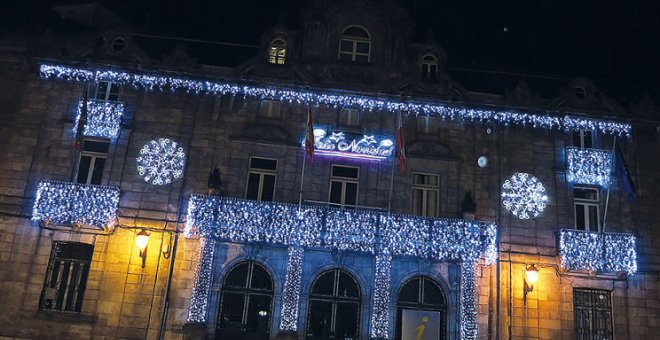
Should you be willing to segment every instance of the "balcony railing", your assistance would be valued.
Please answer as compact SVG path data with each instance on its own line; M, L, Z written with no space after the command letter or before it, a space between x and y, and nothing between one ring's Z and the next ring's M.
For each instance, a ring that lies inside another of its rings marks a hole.
M562 229L559 233L559 247L562 266L570 270L586 270L598 272L624 272L632 275L637 270L636 253L636 238L633 234L619 233L610 233L582 231L571 229Z
M261 202L232 198L193 195L189 200L186 233L198 233L205 237L232 242L257 242L358 251L376 254L386 253L397 255L431 258L437 260L464 261L473 261L484 256L489 263L495 259L497 248L495 243L496 227L494 223L453 219L428 218L416 216L400 215L375 211L355 210L344 210L336 208L273 202Z
M116 101L89 99L87 102L87 112L86 121L83 132L85 136L108 138L112 139L117 137L120 129L121 120L124 114L124 103ZM74 126L74 134L77 130L84 106L84 99L80 99L78 106L77 115Z
M611 172L613 161L612 152L608 150L591 149L587 148L566 147L567 169L566 174L568 182L575 184L580 184L602 186L606 187L610 184L611 178Z
M34 203L32 219L46 223L63 224L91 225L99 227L110 226L115 223L118 206L120 191L118 187L80 184L67 182L53 181L41 181L38 186L36 198Z

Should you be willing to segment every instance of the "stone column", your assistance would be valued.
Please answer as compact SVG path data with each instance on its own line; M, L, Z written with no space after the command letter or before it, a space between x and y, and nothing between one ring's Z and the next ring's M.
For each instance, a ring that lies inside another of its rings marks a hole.
M282 298L282 305L280 331L276 339L293 339L297 338L297 327L301 286L302 267L304 252L304 248L297 246L289 246L288 251L287 266L284 286Z
M461 272L460 315L460 332L462 340L472 340L477 338L477 311L476 296L475 263L471 261L462 263Z
M189 307L187 321L184 327L184 339L204 339L205 337L207 308L211 282L213 258L215 243L213 239L200 238L201 245L198 257L198 261Z
M381 254L376 256L375 263L374 291L372 305L371 326L370 335L371 339L389 339L389 319L390 295L391 265L392 257L388 254Z

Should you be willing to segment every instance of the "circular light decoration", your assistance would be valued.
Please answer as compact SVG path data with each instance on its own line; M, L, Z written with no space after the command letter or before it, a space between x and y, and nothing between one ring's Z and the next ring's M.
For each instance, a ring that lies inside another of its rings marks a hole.
M182 176L185 163L185 154L182 147L176 142L167 138L160 138L158 139L149 141L140 151L137 160L137 167L139 175L143 177L145 181L154 185L163 185L168 184Z
M483 155L479 157L477 161L479 167L483 168L487 166L488 164L488 160L486 156L484 155Z
M545 189L540 181L535 177L526 173L516 173L504 182L502 189L502 202L506 209L510 211L512 214L521 219L528 219L537 217L545 209L548 198Z

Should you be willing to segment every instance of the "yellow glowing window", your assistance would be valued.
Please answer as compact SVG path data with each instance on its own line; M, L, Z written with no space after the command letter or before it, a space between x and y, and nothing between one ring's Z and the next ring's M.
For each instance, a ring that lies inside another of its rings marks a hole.
M272 42L269 51L269 63L274 64L282 65L285 63L286 53L286 43L282 40L277 39Z

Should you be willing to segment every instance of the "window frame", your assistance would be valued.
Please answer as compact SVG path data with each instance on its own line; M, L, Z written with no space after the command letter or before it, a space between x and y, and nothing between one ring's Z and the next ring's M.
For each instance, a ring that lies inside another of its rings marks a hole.
M357 128L361 127L362 121L362 113L360 109L351 107L347 107L345 108L340 108L339 113L339 119L338 124L340 127L353 128ZM356 124L351 124L352 120L356 120ZM342 119L343 117L347 117L346 120Z
M406 280L399 288L396 295L395 318L393 326L394 328L394 339L401 339L403 309L407 309L440 312L441 314L441 324L440 335L441 339L447 339L448 337L447 330L448 332L448 305L447 294L442 286L438 281L429 276L423 275L417 275ZM437 287L442 292L443 304L439 305L425 304L424 301L424 297L425 281L429 281ZM417 303L403 302L400 301L402 291L407 285L414 281L418 281L418 299Z
M337 205L341 207L355 207L359 206L359 191L360 167L340 164L332 164L330 170L330 177L328 195L328 202L333 205ZM334 171L333 171L335 167L339 167L357 169L357 176L354 178L349 177L337 176L333 175ZM352 183L356 184L355 199L355 204L346 204L346 191L347 183ZM332 196L332 192L333 182L341 183L341 194L340 192L341 201L340 203L332 202L331 200Z
M248 169L246 178L245 193L244 197L247 199L253 199L248 197L250 178L250 174L255 174L259 176L259 182L257 190L257 198L253 200L261 202L263 193L264 186L265 176L274 176L272 192L273 192L273 196L271 202L275 200L277 184L277 174L279 166L279 160L274 158L255 156L250 156L248 160ZM252 159L260 159L264 160L275 161L275 170L270 170L262 168L252 168Z
M420 172L411 172L411 213L414 215L428 217L438 217L440 209L440 182L441 178L439 174ZM437 178L437 186L418 184L414 184L415 175L429 176L433 176ZM425 214L428 209L426 209L428 206L428 196L427 194L431 191L435 191L437 196L436 197L435 215L430 216ZM416 190L420 190L423 192L422 205L422 210L424 213L420 215L417 213L417 209L415 209L414 202L413 198Z
M421 81L424 82L433 83L437 82L438 78L439 66L438 58L432 54L428 53L423 55L421 61L420 65L421 69ZM435 68L433 71L433 67Z
M596 136L594 130L581 129L573 132L572 137L573 135L573 144L575 147L586 148L596 148Z
M281 119L281 109L282 109L280 101L267 99L263 99L260 103L259 108L259 116L266 118L273 119ZM273 109L276 108L276 110Z
M316 339L309 335L312 324L311 317L313 311L311 307L313 301L326 302L331 302L331 310L330 331L331 337L336 331L337 320L339 317L337 305L342 304L350 304L357 305L357 317L355 320L355 335L354 339L361 339L361 317L363 305L362 300L363 295L362 288L356 276L342 268L332 268L318 273L311 284L307 304L308 308L305 329L305 339ZM315 286L320 278L331 272L333 273L333 290L332 295L314 293ZM351 279L357 289L358 297L342 296L339 291L340 281L342 273Z
M274 65L284 65L286 62L287 44L285 40L280 38L276 38L271 41L269 46L268 53L268 63Z
M81 313L92 263L94 251L94 245L89 243L62 241L54 241L51 248L51 252L39 302L39 310L52 312L71 313ZM86 247L89 252L88 254L82 254L77 258L60 257L56 254L59 244L84 245L81 249ZM49 289L54 289L57 298L53 299L48 299ZM54 267L59 261L56 282L53 282ZM55 308L46 307L46 300L54 300ZM63 288L60 284L65 270L67 277ZM70 301L70 297L72 293L77 296L74 301ZM77 284L73 285L73 275L77 276ZM61 294L61 308L56 308ZM72 303L73 308L66 308ZM82 258L88 256L88 259ZM63 290L62 294L59 290Z
M116 82L108 81L98 81L95 90L94 95L94 99L105 101L118 101L120 96L121 88L121 84ZM101 84L107 84L104 93L101 93ZM117 90L113 92L113 88Z
M109 157L110 141L111 140L99 138L87 138L87 137L83 139L81 147L81 151L79 152L78 161L76 168L75 177L75 182L79 184L94 185L102 185L105 171L106 163ZM95 151L89 151L84 149L86 140L87 141L98 143L105 143L108 147L108 151L104 153ZM80 176L82 161L83 157L87 157L91 158L89 166L87 170L87 179L83 182L79 181L78 177ZM98 159L104 159L104 163L101 170L101 177L99 183L92 183L96 163Z
M592 231L597 232L601 230L600 207L601 200L600 189L596 187L582 186L574 186L573 189L574 222L574 228L578 230ZM578 198L575 194L576 190L585 190L594 191L596 194L596 199ZM578 206L582 206L584 214L585 225L583 230L578 226L577 215L578 210ZM589 207L596 207L596 225L595 230L591 225L591 221L589 211Z
M342 32L340 36L338 50L338 61L345 62L367 64L371 63L371 51L372 49L371 36L368 30L361 26L356 25L352 25L345 28ZM353 35L347 35L346 32L353 28L359 29L365 33L367 37L361 37ZM359 43L366 43L368 47L368 52L358 52L357 47ZM351 46L351 51L345 50L342 49L342 42L348 42ZM357 57L364 57L365 55L367 59L366 62L358 61ZM346 60L342 59L342 55L350 56L350 60Z
M574 330L574 335L576 340L589 340L605 336L609 339L614 339L613 324L613 317L612 292L607 290L587 288L573 287L573 296ZM590 300L588 305L578 305L577 292L588 295L587 299ZM600 296L607 295L607 307L597 306L596 299L597 294L599 299L606 299ZM593 330L591 327L595 325L605 326L604 331L609 334L597 334L603 329ZM603 315L603 310L608 317L608 322L597 322L597 318ZM585 325L589 328L586 334L580 334L580 325ZM582 320L583 313L579 313L580 310L586 310L587 317L586 320Z
M439 122L437 117L433 116L423 115L419 115L421 116L417 116L417 131L424 134L428 135L437 134L439 129Z

